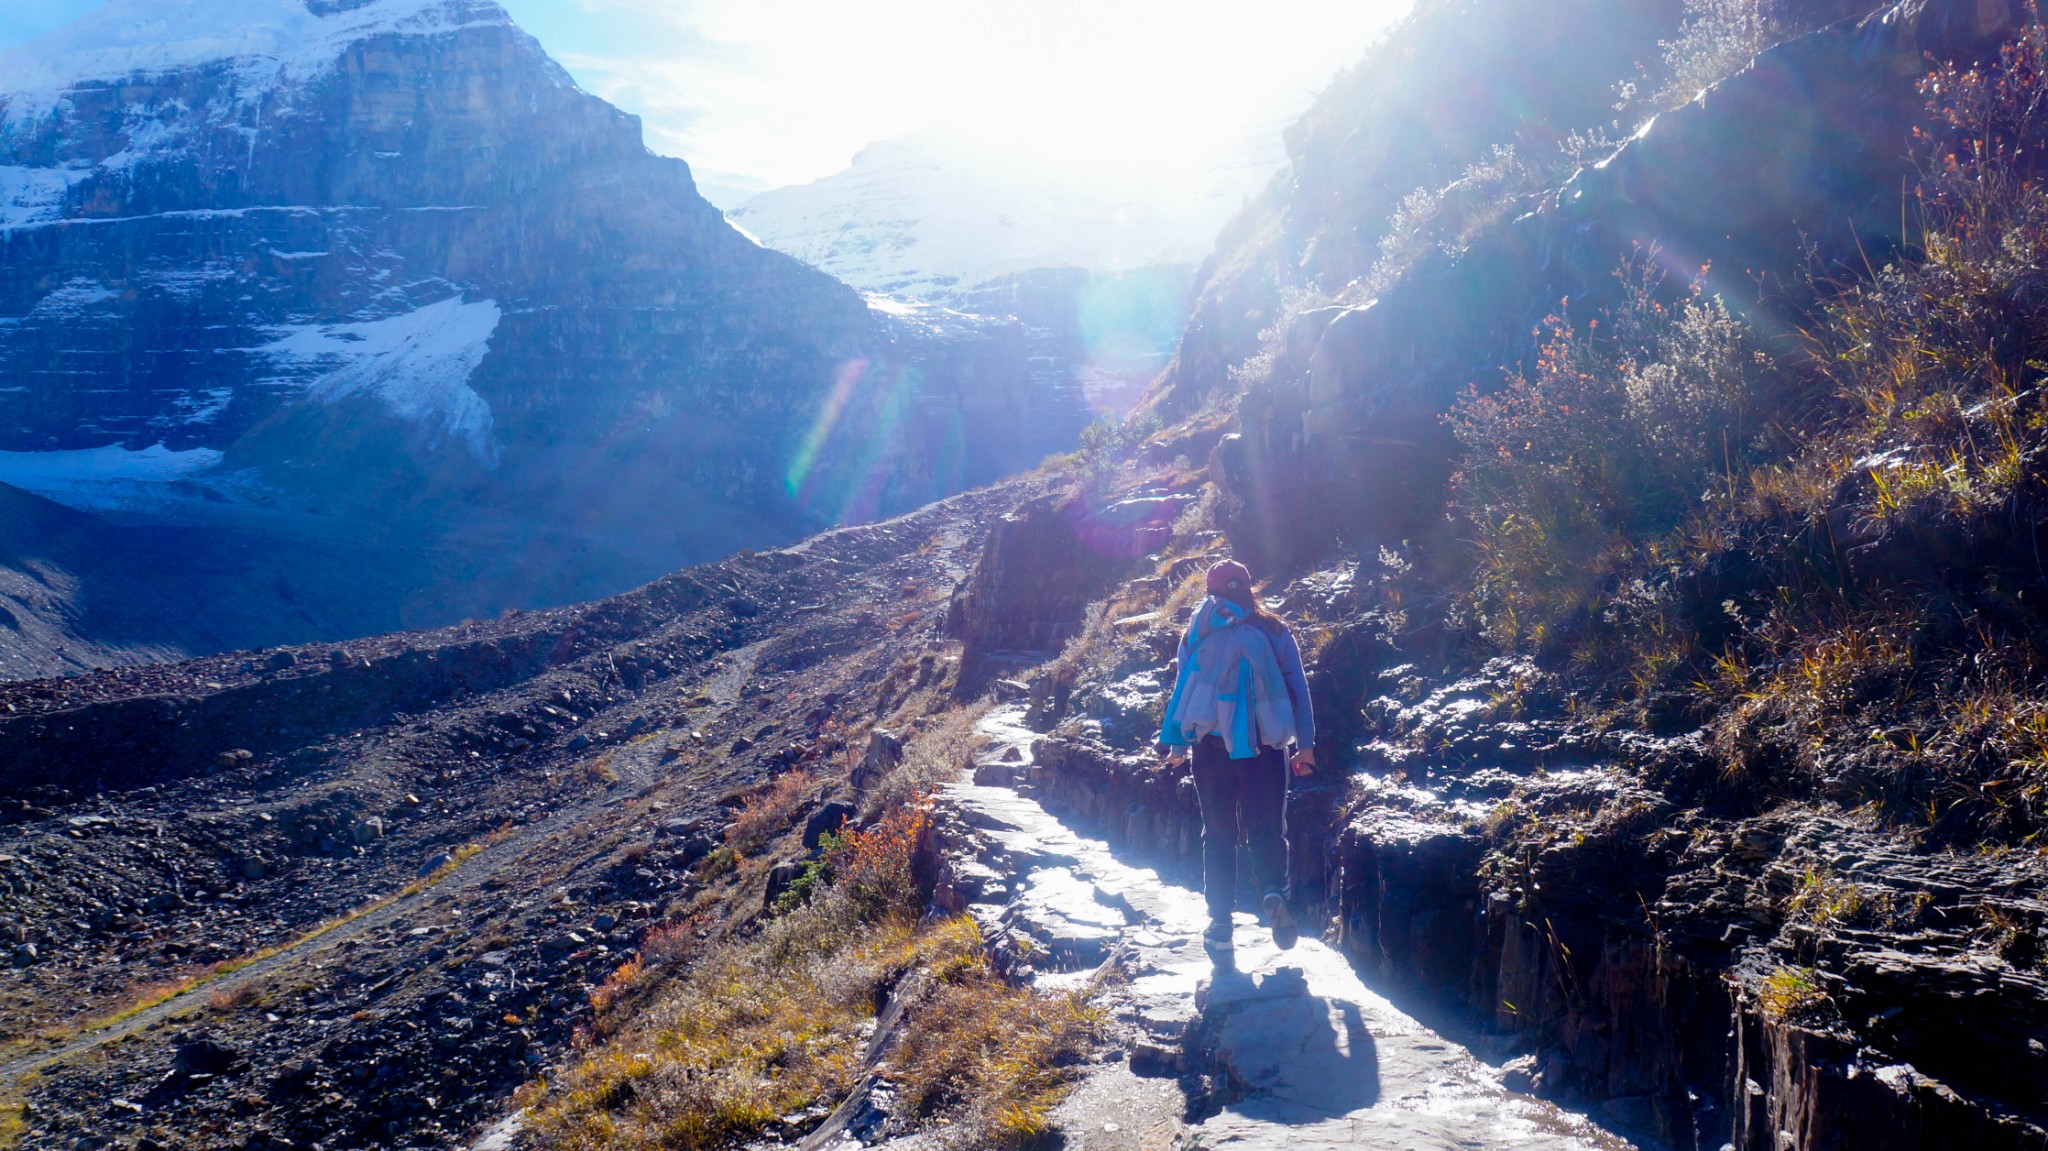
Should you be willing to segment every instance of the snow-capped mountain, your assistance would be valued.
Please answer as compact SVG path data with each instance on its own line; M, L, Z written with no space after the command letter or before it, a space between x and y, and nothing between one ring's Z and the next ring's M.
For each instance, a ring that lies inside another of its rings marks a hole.
M1218 229L1279 169L1285 155L1276 130L1243 140L1227 161L1192 163L1183 171L1112 172L1046 162L1021 152L999 150L951 130L933 130L875 143L860 152L847 170L809 184L762 192L728 213L729 218L769 247L789 253L865 290L950 304L986 281L1037 269L1071 267L1099 273L1198 263L1213 247Z
M1033 375L1015 323L916 324L869 308L854 289L744 237L696 193L686 163L647 152L636 119L585 93L491 0L113 0L87 19L0 56L0 479L80 509L268 533L279 549L360 556L389 627L613 592L686 562L795 537L824 523L902 508L1031 463L1068 443L1086 413ZM276 638L320 634L337 615L311 612Z

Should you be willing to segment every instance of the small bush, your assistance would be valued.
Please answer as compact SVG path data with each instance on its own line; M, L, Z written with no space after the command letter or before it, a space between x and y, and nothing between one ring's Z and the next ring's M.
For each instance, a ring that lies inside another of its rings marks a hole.
M1764 979L1757 989L1757 999L1760 1012L1769 1020L1795 1020L1817 1016L1831 1001L1815 968L1780 967Z
M1757 435L1791 394L1771 388L1770 364L1741 320L1696 285L1668 304L1654 249L1635 254L1619 271L1625 304L1581 328L1566 318L1569 303L1544 321L1534 372L1512 374L1500 391L1467 393L1448 420L1466 455L1452 486L1480 559L1480 578L1467 608L1480 629L1504 650L1550 647L1598 612L1621 601L1624 616L1657 615L1658 587L1642 579L1646 543L1675 530L1770 448Z
M1007 984L979 958L939 985L920 1009L919 1025L911 1029L891 1063L901 1108L916 1115L953 1114L957 1145L987 1148L1018 1146L1048 1134L1051 1110L1078 1074L1077 1066L1101 1028L1102 1017L1084 992L1047 995Z
M927 729L912 736L905 745L902 763L871 789L864 807L869 818L913 804L917 797L953 782L972 764L974 755L989 742L975 728L990 707L985 701L944 711Z
M1380 241L1378 259L1363 280L1343 293L1347 302L1358 302L1383 293L1433 250L1455 259L1463 255L1477 238L1499 225L1520 199L1545 188L1554 174L1526 163L1512 145L1496 145L1486 158L1467 167L1458 179L1440 188L1419 187L1406 196L1390 217L1387 231Z
M796 818L816 797L817 779L808 771L792 770L779 777L764 791L748 799L726 831L726 842L740 856L750 855L790 828Z
M1757 53L1785 38L1789 30L1770 0L1685 0L1686 15L1676 38L1661 42L1669 77L1653 100L1660 110L1681 106L1695 98L1701 91L1748 66Z

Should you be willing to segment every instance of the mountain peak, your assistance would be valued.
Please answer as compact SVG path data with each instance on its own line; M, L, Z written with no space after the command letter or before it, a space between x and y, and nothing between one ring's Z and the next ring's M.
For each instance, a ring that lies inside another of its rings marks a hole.
M346 45L380 33L431 34L479 24L509 24L511 18L492 0L111 0L104 7L45 36L0 53L0 89L8 120L32 118L52 112L68 91L82 84L158 74L220 61L240 61L247 81L264 82L302 75L331 64Z

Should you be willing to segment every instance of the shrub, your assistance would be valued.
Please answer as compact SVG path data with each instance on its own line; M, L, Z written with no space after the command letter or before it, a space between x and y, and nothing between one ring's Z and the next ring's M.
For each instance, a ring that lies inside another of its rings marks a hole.
M1763 446L1753 442L1771 367L1744 323L1696 285L1668 305L1653 250L1638 253L1620 268L1625 303L1581 331L1567 318L1569 301L1543 323L1534 372L1510 374L1505 386L1489 395L1472 388L1447 419L1465 454L1452 488L1479 557L1479 580L1468 605L1473 621L1501 648L1548 647L1602 607L1623 599L1655 600L1655 586L1625 578L1641 571L1644 542L1675 529L1721 481L1748 465Z
M727 843L740 856L753 853L790 827L798 814L808 806L816 794L817 780L809 771L792 770L779 777L763 792L748 798L725 833Z
M1469 165L1456 180L1440 188L1420 187L1409 193L1396 208L1379 243L1379 257L1363 280L1343 294L1348 302L1378 296L1434 249L1454 259L1465 254L1474 240L1500 223L1519 199L1544 188L1555 174L1526 163L1513 145L1495 145L1486 158Z
M1811 1017L1831 1002L1815 968L1780 967L1767 976L1756 989L1759 1011L1768 1019L1781 1020Z
M1686 15L1676 38L1661 43L1669 76L1653 100L1659 109L1674 108L1693 100L1702 90L1745 68L1757 53L1784 38L1788 30L1770 0L1685 0Z

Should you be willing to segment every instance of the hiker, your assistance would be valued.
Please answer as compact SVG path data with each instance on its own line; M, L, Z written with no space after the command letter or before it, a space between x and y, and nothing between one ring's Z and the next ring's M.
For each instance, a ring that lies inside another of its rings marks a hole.
M1238 878L1236 851L1241 832L1251 848L1250 886L1263 889L1262 914L1278 945L1290 948L1299 936L1289 905L1289 868L1285 813L1289 766L1299 777L1313 773L1314 721L1298 644L1286 624L1255 599L1249 570L1227 559L1209 568L1206 581L1207 596L1195 610L1178 648L1178 672L1156 748L1173 765L1187 759L1190 752L1203 826L1203 887L1211 919L1203 940L1218 949L1231 946Z

